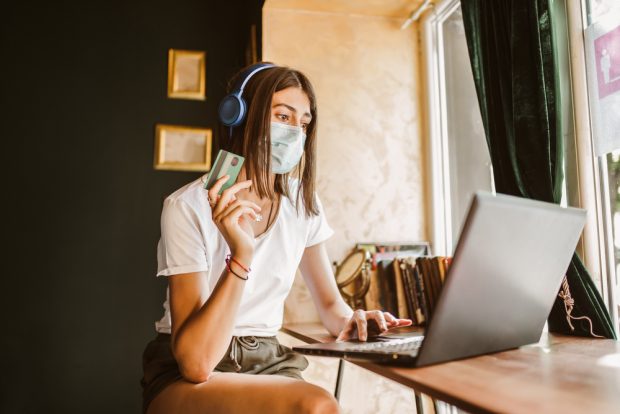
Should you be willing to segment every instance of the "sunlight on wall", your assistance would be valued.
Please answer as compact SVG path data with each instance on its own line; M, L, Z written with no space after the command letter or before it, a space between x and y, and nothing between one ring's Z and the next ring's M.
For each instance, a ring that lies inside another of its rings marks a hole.
M404 18L385 15L366 15L357 10L350 14L342 12L342 8L334 11L294 9L295 1L267 0L263 12L263 59L296 68L307 74L315 87L318 103L318 192L335 235L326 243L331 260L341 261L358 241L412 241L425 240L423 169L424 164L421 131L422 116L417 99L420 87L417 74L419 45L415 26L400 31ZM341 403L344 412L369 413L412 412L413 393L408 389L348 363L344 378ZM318 316L307 290L298 276L285 307L285 321L318 321ZM337 360L313 358L304 377L333 391L332 378L335 374ZM359 398L361 389L366 398Z

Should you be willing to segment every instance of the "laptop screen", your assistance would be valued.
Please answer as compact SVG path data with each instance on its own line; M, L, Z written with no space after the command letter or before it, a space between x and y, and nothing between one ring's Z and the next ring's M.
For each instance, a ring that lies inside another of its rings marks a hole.
M571 208L563 208L558 205L505 195L494 195L480 192L474 195L441 295L426 333L425 342L418 356L417 366L507 349L538 341L585 223L585 210Z

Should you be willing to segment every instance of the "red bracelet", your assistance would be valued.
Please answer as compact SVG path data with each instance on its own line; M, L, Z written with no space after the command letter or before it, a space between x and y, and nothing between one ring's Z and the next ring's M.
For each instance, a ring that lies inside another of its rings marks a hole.
M251 267L247 267L237 260L230 254L228 254L226 260L228 264L231 260L232 261L235 263L245 271L249 273L251 271Z
M233 270L232 269L230 265L231 257L232 256L228 255L225 260L227 270L237 277L243 280L248 280L249 276L249 274L244 277L240 275ZM239 263L235 260L231 259L249 273L249 267L247 270Z

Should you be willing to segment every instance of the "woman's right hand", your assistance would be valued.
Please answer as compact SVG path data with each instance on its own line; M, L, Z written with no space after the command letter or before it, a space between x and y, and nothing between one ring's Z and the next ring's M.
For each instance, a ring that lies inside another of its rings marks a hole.
M212 210L212 217L214 222L227 242L233 256L250 260L253 255L255 243L254 233L251 225L250 220L257 220L259 214L261 209L258 205L250 201L238 199L235 194L241 190L249 188L252 184L251 180L243 181L235 184L222 192L221 196L218 194L223 184L230 178L226 175L217 180L213 186L208 192L209 200Z

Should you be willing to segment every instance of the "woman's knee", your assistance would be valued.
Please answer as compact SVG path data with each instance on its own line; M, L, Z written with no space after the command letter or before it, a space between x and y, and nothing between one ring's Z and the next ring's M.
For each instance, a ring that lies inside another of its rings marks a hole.
M307 386L303 393L297 402L297 406L295 412L306 414L335 414L340 413L340 408L338 402L331 394L322 388L311 384L306 384Z

